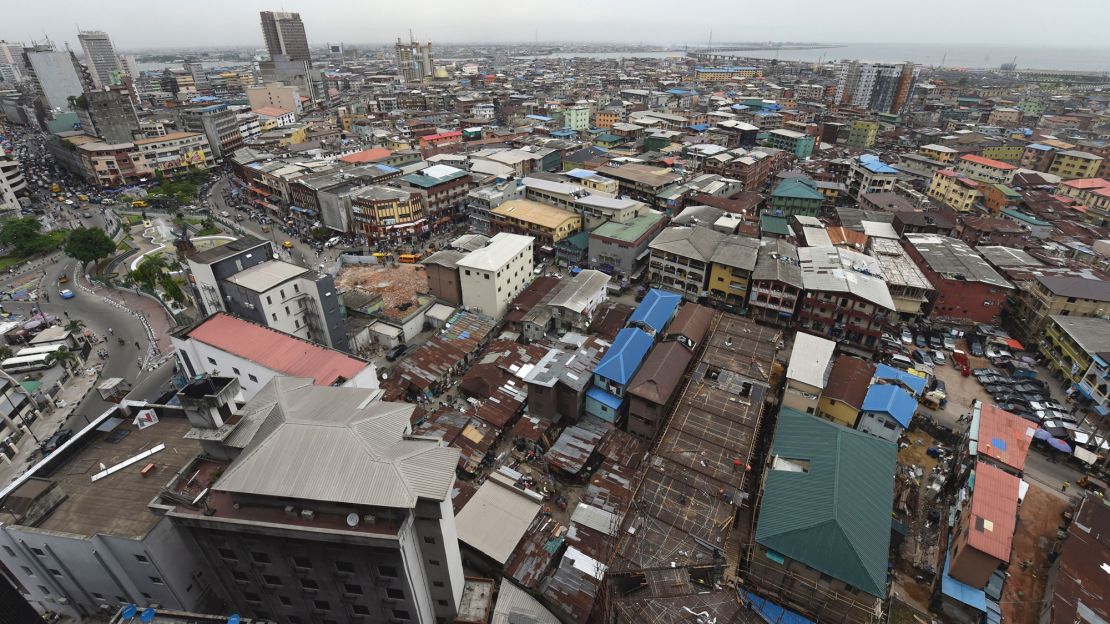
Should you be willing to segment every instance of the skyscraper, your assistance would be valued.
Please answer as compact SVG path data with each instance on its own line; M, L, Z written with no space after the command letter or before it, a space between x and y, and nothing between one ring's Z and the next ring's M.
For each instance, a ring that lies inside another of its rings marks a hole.
M408 82L423 81L433 77L432 43L421 44L410 36L410 43L405 43L399 37L395 47L396 60L398 72L404 81Z
M71 51L58 51L50 41L24 48L24 58L38 95L42 98L46 107L65 110L69 108L69 98L80 96L85 91L87 76Z
M310 61L311 59L303 22L301 20L299 13L264 11L260 13L262 28L267 49L272 60L277 60L277 56L286 56L289 60L300 61Z
M880 112L901 113L908 99L918 72L913 63L905 63L901 65L872 63L863 63L855 61L840 64L839 79L835 100L836 104Z
M81 31L78 37L85 55L85 61L88 66L94 85L99 88L113 84L118 81L119 75L125 73L123 65L107 33L103 31Z

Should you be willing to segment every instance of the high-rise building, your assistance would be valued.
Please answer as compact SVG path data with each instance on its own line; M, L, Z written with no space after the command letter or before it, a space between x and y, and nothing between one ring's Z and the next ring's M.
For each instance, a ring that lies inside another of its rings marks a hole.
M0 40L0 64L7 64L16 66L21 71L25 69L25 63L23 57L23 44L19 42L12 42Z
M69 98L82 95L89 83L86 72L71 51L57 51L52 42L47 41L24 49L23 58L34 84L37 94L43 101L47 108L67 110L70 105Z
M75 107L84 132L99 137L108 144L128 143L135 139L134 133L140 129L140 124L130 97L129 91L120 84L112 88L86 92L76 103Z
M421 44L410 37L410 43L404 43L399 37L395 46L396 63L399 75L407 82L423 81L432 78L433 74L432 43Z
M81 31L78 37L85 55L85 60L90 72L94 86L100 88L117 83L121 74L126 72L111 40L105 31Z
M267 49L272 61L278 56L284 56L291 60L311 60L308 44L303 23L299 13L264 11L260 13L263 33Z
M10 157L0 156L0 213L19 210L20 206L17 195L26 192L27 186L19 162Z
M918 72L913 63L908 62L900 65L852 61L842 63L839 69L839 79L835 100L836 104L880 112L901 113L909 99L913 84Z
M189 108L182 111L181 120L185 130L205 133L215 158L220 159L242 146L243 140L239 130L238 120L234 112L228 109L225 104L215 104L208 106Z

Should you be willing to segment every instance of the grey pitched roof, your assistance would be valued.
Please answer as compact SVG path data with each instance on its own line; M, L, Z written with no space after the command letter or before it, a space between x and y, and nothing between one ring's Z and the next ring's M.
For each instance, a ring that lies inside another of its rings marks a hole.
M453 484L459 450L428 441L407 439L414 405L376 401L376 390L312 385L312 379L277 377L244 406L242 422L228 439L246 446L215 486L217 490L270 496L411 509L419 498L445 500Z
M733 268L738 268L750 271L754 269L757 259L757 254L759 247L759 240L742 236L728 236L722 240L711 257L711 261Z
M670 227L663 230L648 246L652 249L674 254L683 257L708 262L712 256L718 245L725 235L712 229L698 226L699 227Z

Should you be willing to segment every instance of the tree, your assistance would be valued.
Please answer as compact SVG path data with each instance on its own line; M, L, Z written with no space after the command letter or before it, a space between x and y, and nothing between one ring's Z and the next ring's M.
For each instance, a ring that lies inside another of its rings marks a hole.
M52 363L57 362L61 363L64 367L69 368L72 362L74 362L77 358L76 354L75 354L64 347L50 353L47 358L48 362Z
M100 229L80 227L70 233L64 247L64 251L67 255L85 263L97 261L107 257L116 251L116 243Z
M161 282L163 273L167 266L166 260L162 254L157 253L148 255L141 260L136 269L130 274L133 280L150 290L154 289L155 285Z
M25 217L4 221L0 228L0 244L9 246L15 255L26 257L36 253L49 250L53 244L51 238L41 232L42 225L38 219L33 217Z
M160 282L164 291L169 299L179 304L184 304L185 300L185 294L176 280L168 273L164 273Z
M10 346L5 345L0 347L0 360L11 358L13 355L13 351Z
M81 320L75 319L70 319L64 327L68 331L74 333L80 332L84 324Z

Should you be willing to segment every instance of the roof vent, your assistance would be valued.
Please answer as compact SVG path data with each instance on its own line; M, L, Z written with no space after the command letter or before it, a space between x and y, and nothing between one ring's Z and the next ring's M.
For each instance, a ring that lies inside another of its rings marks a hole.
M308 509L303 509L300 513L301 518L304 520L309 520L309 521L313 520L315 516L315 511Z

